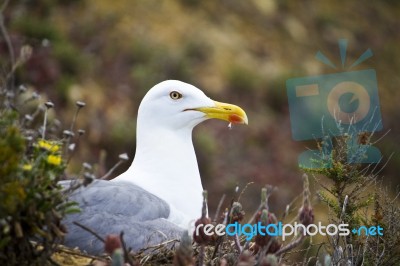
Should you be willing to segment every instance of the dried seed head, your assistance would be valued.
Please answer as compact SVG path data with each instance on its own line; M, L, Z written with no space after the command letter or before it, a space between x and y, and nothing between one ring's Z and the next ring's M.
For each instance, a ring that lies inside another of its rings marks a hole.
M307 174L303 174L302 179L303 177L303 204L304 206L308 206L311 205L310 202L310 196L309 183Z
M86 186L93 182L93 180L95 180L96 179L94 175L88 172L85 172L83 176L84 176L84 183L83 181L84 186Z
M256 216L256 223L260 222L263 226L267 226L270 224L277 224L277 219L275 215L273 213L269 212L265 209L259 211ZM271 241L270 249L273 248L276 248L276 245L272 248L274 242L272 242L277 240L272 238L268 233L264 236L257 234L255 237L255 242L258 246L263 247L267 245ZM279 242L275 243L279 245Z
M23 93L27 91L27 89L24 85L20 85L18 88L19 93Z
M74 133L72 131L68 130L64 130L63 133L64 136L70 138L70 137L74 137Z
M265 188L262 188L261 193L261 203L264 204L267 200L267 188L263 187Z
M307 226L313 223L314 219L314 215L312 207L308 205L304 205L299 209L299 213L298 217L299 221L304 225Z
M105 252L107 252L109 254L113 254L116 249L120 249L122 245L121 244L120 238L118 235L112 234L107 236L105 240Z
M367 132L361 132L358 137L358 143L362 145L367 145L371 142L370 141L371 134Z
M86 162L85 161L82 165L84 169L91 170L92 168L91 164L90 164Z
M49 101L45 103L45 106L48 108L46 109L50 109L54 107L54 104L51 102Z
M6 93L6 97L9 99L14 98L15 94L11 91L7 91Z
M72 143L68 146L68 150L73 151L75 149L76 145L75 143Z
M256 261L254 256L253 256L249 250L244 250L242 254L241 253L238 259L238 264L236 265L240 266L255 265Z
M208 235L203 231L205 231L204 227L211 223L211 219L207 217L207 202L208 192L205 190L203 190L203 201L201 218L196 221L195 224L195 228L198 228L198 226L202 224L203 226L199 228L200 230L197 230L193 232L193 237L194 241L198 243L198 244L205 245L213 244L214 243L216 239L216 234Z
M207 217L202 217L195 222L195 228L199 228L198 230L196 229L193 233L193 238L195 242L201 245L212 245L215 243L216 239L216 234L208 235L204 232L206 230L204 229L206 225L211 224L211 219ZM197 226L202 225L204 226L199 227ZM198 231L198 235L197 233Z
M298 217L300 222L306 226L310 225L309 224L313 223L314 219L314 216L312 207L310 203L310 194L308 177L305 173L303 176L303 204L299 211Z
M22 46L22 47L20 51L20 59L22 62L23 63L30 59L30 58L32 54L32 50L33 50L31 46L27 45L26 45Z
M33 117L31 115L27 114L24 116L25 120L30 121L34 120L33 119Z
M235 202L232 204L231 215L231 223L240 222L243 220L245 213L242 208L242 206L239 202Z
M43 39L41 44L42 44L43 47L48 47L50 45L50 41L49 40L45 38L46 39Z
M32 94L32 98L35 99L39 99L40 98L40 94L36 93L38 92L33 92Z
M205 218L207 214L207 202L208 194L207 190L203 190L203 196L202 211L201 218Z
M86 103L82 101L77 101L76 104L78 107L78 108L82 108L85 107Z
M264 224L268 224L268 215L269 215L268 211L264 209L263 211L262 209L260 220L261 218L261 222Z
M63 124L59 121L61 120L55 119L54 118L53 123L56 127L59 127Z
M124 153L119 155L119 159L125 161L129 160L129 158L127 154L128 153Z
M79 136L81 136L85 134L85 130L81 129L79 129L78 132Z
M195 264L193 257L192 239L190 237L188 233L189 232L185 230L182 235L180 242L180 244L175 253L174 258L173 265L185 265L194 266Z
M268 254L267 256L262 259L264 260L262 260L260 265L265 266L276 266L281 265L278 262L278 258L273 254ZM271 253L273 252L268 252Z

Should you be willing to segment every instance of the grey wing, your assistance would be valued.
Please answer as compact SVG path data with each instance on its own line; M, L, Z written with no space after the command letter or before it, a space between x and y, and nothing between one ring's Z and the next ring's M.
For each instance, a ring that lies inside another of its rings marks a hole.
M101 180L97 180L88 186L80 188L72 193L69 199L78 203L81 209L80 213L68 215L63 221L66 227L68 232L65 239L65 245L72 247L77 247L91 254L101 254L104 250L104 244L89 232L74 224L73 222L77 222L89 228L104 238L110 234L119 234L122 230L124 233L124 239L128 247L131 247L134 251L172 239L181 237L183 231L181 228L167 220L170 210L167 203L154 195L133 184L126 182L113 182ZM65 186L66 182L61 185Z

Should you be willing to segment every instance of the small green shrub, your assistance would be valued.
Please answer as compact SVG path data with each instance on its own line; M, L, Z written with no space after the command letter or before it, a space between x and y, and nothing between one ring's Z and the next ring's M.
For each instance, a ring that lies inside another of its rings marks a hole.
M57 243L61 241L64 235L64 231L61 220L65 213L71 210L70 208L73 204L64 202L65 198L57 182L63 174L65 164L61 154L62 147L61 143L54 141L49 141L39 138L32 140L26 138L24 130L19 122L19 115L14 111L2 109L0 119L0 177L0 265L43 265L47 263Z
M334 223L348 223L350 229L362 226L379 226L383 228L383 235L370 236L350 234L344 237L335 236L328 239L329 245L324 246L330 255L333 266L351 262L351 265L394 265L400 262L400 227L398 223L400 208L395 199L391 199L386 189L382 188L380 173L384 165L374 164L348 163L347 156L349 151L348 140L352 137L358 137L358 145L351 150L361 158L365 155L365 145L372 145L371 139L373 134L361 133L357 136L349 134L336 138L330 155L319 161L315 161L316 165L321 165L321 168L303 168L304 171L314 176L321 189L318 193L320 200L329 208L330 214L329 219ZM322 142L317 145L322 154L324 142Z

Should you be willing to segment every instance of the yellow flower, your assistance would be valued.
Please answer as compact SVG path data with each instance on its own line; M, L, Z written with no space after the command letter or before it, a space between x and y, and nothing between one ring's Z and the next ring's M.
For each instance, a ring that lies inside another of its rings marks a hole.
M48 156L47 157L47 163L58 166L59 165L60 165L62 161L62 157L59 155L50 155Z
M54 153L58 151L59 151L60 147L56 142L48 141L42 139L38 141L38 147L41 148L42 148L50 152Z
M24 164L22 167L23 170L26 171L31 171L32 169L32 165L30 164Z

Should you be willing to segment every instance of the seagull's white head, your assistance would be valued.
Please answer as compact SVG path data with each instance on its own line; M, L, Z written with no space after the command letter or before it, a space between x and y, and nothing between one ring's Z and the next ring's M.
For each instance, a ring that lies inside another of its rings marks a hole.
M183 128L187 128L191 129L198 124L208 119L213 118L224 120L232 123L247 124L248 120L246 113L239 107L235 105L217 102L212 100L208 97L200 90L194 86L177 80L168 80L158 84L151 88L143 99L140 105L138 115L138 119L145 120L147 125L156 125L165 129L178 130Z

